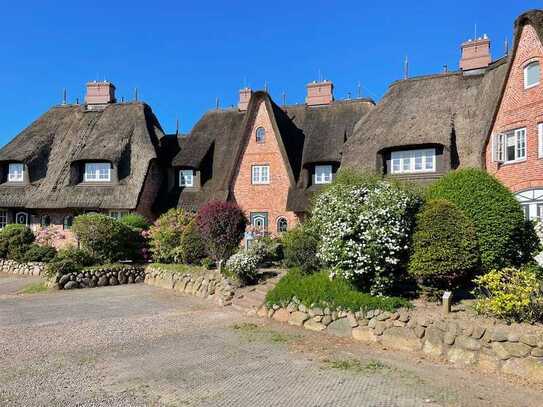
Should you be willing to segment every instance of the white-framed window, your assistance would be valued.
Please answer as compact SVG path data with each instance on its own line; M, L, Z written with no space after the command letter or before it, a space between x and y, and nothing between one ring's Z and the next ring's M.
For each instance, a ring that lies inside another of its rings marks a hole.
M526 149L526 128L522 128L502 133L496 134L493 139L493 151L494 161L504 163L519 161L526 159L527 152Z
M8 223L8 211L6 210L1 209L0 212L0 229L4 228Z
M24 164L20 163L10 163L8 166L8 181L11 182L22 182L24 179Z
M436 168L436 158L435 149L430 149L409 150L401 151L396 151L391 153L391 173L394 174L417 173L426 172L435 172Z
M315 168L315 184L328 184L332 182L332 165L316 165Z
M17 212L15 216L15 223L24 225L28 226L29 224L29 218L28 213L24 212Z
M253 165L252 168L252 184L269 184L270 180L269 165Z
M540 83L540 78L541 74L540 69L540 65L538 61L534 61L527 64L524 69L524 88L527 89L536 86Z
M109 212L109 216L114 219L119 220L120 220L129 213L129 211L123 210L112 210L110 211Z
M277 221L277 232L279 233L283 233L287 231L288 229L288 222L286 218L282 217L279 217Z
M84 181L91 182L107 182L111 181L111 164L106 162L99 163L85 163Z
M543 158L543 123L539 123L538 126L538 156L539 158Z
M194 171L189 169L189 170L185 169L179 171L179 186L182 187L193 187L194 185Z
M265 129L262 127L258 127L256 130L256 142L259 143L264 143L265 141Z

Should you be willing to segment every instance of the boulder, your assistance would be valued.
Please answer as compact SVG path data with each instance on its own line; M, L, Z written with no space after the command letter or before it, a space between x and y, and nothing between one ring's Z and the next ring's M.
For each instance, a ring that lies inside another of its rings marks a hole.
M109 280L108 279L105 275L102 275L98 280L97 284L99 287L108 285Z
M449 361L454 364L461 365L465 366L472 365L476 362L476 353L472 351L463 349L462 348L452 347L448 352L447 356Z
M69 281L64 285L64 289L68 290L69 289L74 289L79 288L79 284L77 282L73 281Z
M352 328L350 323L347 318L342 318L334 321L327 326L327 332L334 336L345 337L351 337L352 332Z
M303 326L304 326L304 328L309 330L319 332L324 330L325 328L326 330L326 326L319 322L314 321L314 319L311 319L307 320Z
M365 342L377 342L379 337L375 335L372 329L366 326L360 326L353 329L352 330L352 336L354 340Z
M481 343L477 340L471 337L462 335L457 337L455 341L455 345L467 350L476 351L481 349Z
M277 310L276 310L273 315L273 319L280 322L286 322L289 320L289 316L290 314L286 309L282 308L281 308Z
M502 367L502 371L506 373L515 375L530 379L536 381L543 381L543 363L540 359L529 357L525 358L513 358L508 360L504 363Z
M288 322L290 325L298 326L302 326L306 320L310 319L309 318L308 314L304 312L298 311L296 311L291 313L289 317Z
M401 328L397 327L392 327L384 332L381 338L381 343L386 346L393 349L405 351L416 351L421 350L422 346L422 342L412 329Z

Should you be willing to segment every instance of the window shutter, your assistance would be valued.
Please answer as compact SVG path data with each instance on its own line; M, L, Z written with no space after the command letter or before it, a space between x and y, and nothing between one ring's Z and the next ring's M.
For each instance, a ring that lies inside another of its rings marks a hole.
M500 163L504 162L504 157L505 145L504 147L505 139L504 134L498 133L499 134L495 134L492 138L493 142L492 151L493 149L493 161L496 162Z

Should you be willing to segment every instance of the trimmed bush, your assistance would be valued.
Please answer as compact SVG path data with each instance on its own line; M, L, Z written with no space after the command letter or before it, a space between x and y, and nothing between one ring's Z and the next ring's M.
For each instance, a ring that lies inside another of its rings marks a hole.
M139 232L108 216L100 214L86 214L75 217L72 230L78 239L83 248L87 249L92 255L100 259L101 263L111 263L120 260L140 260L139 248L140 238Z
M45 275L50 278L57 276L59 277L66 274L79 271L86 267L97 265L100 260L86 250L77 248L72 246L67 247L59 250L56 255L46 267Z
M18 224L7 224L0 232L0 258L5 258L23 263L26 252L34 241L35 237L31 230L27 226Z
M200 208L197 217L197 223L209 257L218 262L228 259L237 249L244 235L245 229L247 224L247 220L242 210L237 204L231 202L213 201Z
M478 266L479 262L475 228L469 219L464 215L462 211L453 204L445 200L436 200L428 202L417 216L416 230L413 236L413 247L408 269L409 273L418 281L420 285L434 289L449 289L457 287L460 282L468 280Z
M475 226L480 254L481 263L484 270L499 269L511 265L515 266L521 265L531 260L534 254L539 248L539 241L535 233L532 223L525 221L520 205L510 191L495 178L482 170L476 169L464 169L451 172L432 185L427 192L428 199L445 199L453 203L469 217Z
M535 322L543 320L543 296L541 282L538 278L539 271L537 266L530 265L522 268L509 267L499 270L494 270L484 275L480 276L474 281L478 286L476 292L478 299L473 308L479 313L511 321L526 322Z
M254 282L257 277L257 268L259 261L258 257L249 251L241 250L230 257L226 263L226 273L229 274L244 284L249 284Z
M181 245L183 234L193 219L194 215L181 209L174 208L169 210L158 218L154 225L149 229L150 244L150 248L154 261L164 263L172 263L176 261L176 249Z
M303 225L300 225L282 234L281 239L283 245L284 263L286 267L298 267L305 273L311 273L319 269L320 265L321 265L317 255L319 240L314 234L311 229Z
M179 244L174 250L174 259L176 263L197 264L206 256L205 246L201 236L195 219L192 219L183 231L181 237Z
M329 308L333 310L349 310L353 311L378 309L390 311L403 307L408 308L412 305L405 299L395 297L373 296L359 291L347 280L340 277L331 280L327 271L323 271L308 275L296 268L290 270L266 296L266 302L269 307L274 305L287 306L294 297L307 307Z
M258 259L259 264L282 260L283 256L283 248L281 242L277 239L273 239L270 237L265 236L263 237L259 237L253 240L248 251Z
M365 289L369 289L372 294L383 294L389 291L402 275L407 261L410 238L415 221L415 215L422 201L416 192L400 184L386 181L362 174L357 179L356 174L351 173L347 176L340 177L322 193L316 197L311 220L311 224L320 238L317 255L322 262L331 269L331 275L344 277L353 281Z
M143 216L139 214L135 213L131 213L124 216L120 219L120 222L129 227L140 230L148 230L151 225L149 221Z
M34 243L29 246L29 247L24 256L24 262L43 262L48 263L53 260L57 252L55 248L51 246L45 245L41 245Z

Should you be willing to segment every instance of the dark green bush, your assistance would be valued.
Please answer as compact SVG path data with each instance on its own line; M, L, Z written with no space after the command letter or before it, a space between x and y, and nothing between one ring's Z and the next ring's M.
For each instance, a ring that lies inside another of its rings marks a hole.
M28 248L28 249L24 255L24 262L43 262L47 263L51 261L56 255L57 251L54 247L46 245L40 245L33 242Z
M199 264L206 255L205 245L198 230L198 226L194 218L183 230L178 246L174 250L174 259L176 263L193 264Z
M530 261L539 247L539 241L536 236L533 226L530 222L525 221L520 205L510 191L495 178L482 170L474 169L465 169L450 172L430 187L427 194L428 199L445 199L453 203L469 217L475 226L480 254L481 263L484 270L498 269L511 265L516 266Z
M22 262L24 261L24 257L26 252L34 241L35 237L31 230L27 226L18 224L7 224L0 232L0 257L6 258L17 261Z
M295 297L307 307L316 307L357 311L364 310L378 309L391 311L403 307L411 307L410 303L406 300L398 297L374 296L359 291L347 280L340 278L330 279L328 271L322 271L309 275L305 274L298 269L291 269L266 296L266 302L268 306L275 305L285 306Z
M285 266L289 267L300 267L303 272L310 273L319 269L320 263L317 257L317 252L319 240L310 230L310 228L301 225L288 231L282 235L281 239L283 247L284 259Z
M82 247L86 249L94 256L100 259L101 262L110 263L120 260L139 260L139 244L141 240L140 232L108 216L97 214L87 214L76 217L73 224L72 231L79 240Z
M85 267L93 266L99 263L99 259L86 250L71 246L58 250L56 255L46 267L45 275L49 277L52 277L79 271Z
M416 227L413 239L412 253L407 271L418 281L421 286L439 290L455 288L461 283L467 281L478 267L479 263L479 255L477 245L475 228L470 220L466 217L462 211L453 204L445 200L434 200L428 202L417 216Z
M122 217L120 220L121 223L132 228L142 230L148 230L151 225L149 221L143 216L139 214L135 213L131 213Z

